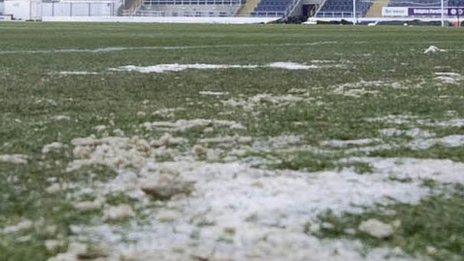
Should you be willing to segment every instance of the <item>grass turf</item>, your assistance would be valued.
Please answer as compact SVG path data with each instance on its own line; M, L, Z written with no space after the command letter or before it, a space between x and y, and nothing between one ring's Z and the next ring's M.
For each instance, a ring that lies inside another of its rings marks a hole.
M56 141L68 144L72 138L88 136L96 132L92 127L112 121L128 135L149 135L134 127L146 121L161 119L148 113L159 109L183 107L172 119L214 118L240 122L248 129L240 134L257 138L287 134L303 135L306 144L317 146L321 140L335 139L346 140L365 138L377 138L379 129L392 126L382 122L365 122L365 118L393 115L412 115L431 120L444 120L450 110L458 118L464 118L464 84L440 85L434 80L434 73L441 70L464 74L464 46L462 30L424 27L368 27L283 25L180 25L17 23L0 23L0 154L20 153L29 155L31 159L27 165L0 164L0 227L11 225L23 217L36 221L42 219L49 225L58 225L58 233L65 238L69 235L69 224L90 222L94 214L78 215L70 206L69 199L49 195L44 191L51 177L84 183L114 175L110 170L99 168L81 170L71 176L65 172L66 165L72 159L70 146L60 153L45 156L40 152L44 145ZM179 73L153 74L125 73L108 73L107 69L127 65L145 66L168 63L258 64L282 61L310 63L314 60L329 60L344 66L301 71L277 70L268 68L221 70L190 70ZM264 104L253 114L241 108L231 110L212 97L199 96L198 91L209 90L227 92L230 97L249 97L259 94L285 95L293 88L306 89L319 103L298 102L291 106L275 107ZM35 229L30 238L21 243L21 239L3 235L0 239L0 259L23 260L31 258L43 259L52 254L44 249L43 241L51 236L48 232ZM314 154L265 152L263 157L277 158L278 162L269 166L274 168L320 170L336 167L339 159L346 155L341 151L330 156ZM398 89L365 87L379 92L375 95L366 93L357 98L334 94L333 87L345 83L355 83L362 80L404 82L412 86L421 83L421 88ZM441 158L464 162L463 147L451 149L436 146L427 150L413 151L404 148L372 152L373 156ZM434 199L444 205L443 210L430 212L433 218L420 220L425 227L445 213L452 219L462 219L462 215L453 209L457 203L462 204L461 198L450 201ZM173 47L190 46L184 49L138 49L107 52L52 52L61 49L93 49L111 47ZM422 52L430 45L436 45L448 51L427 56ZM103 73L96 75L57 75L61 71L89 71ZM460 127L437 130L444 134L464 134L464 129ZM64 115L71 117L69 121L53 121L51 116ZM191 140L201 137L201 133L189 132L184 135ZM50 53L30 53L31 50L52 50ZM137 117L138 111L147 111L147 117ZM456 254L462 254L462 249L448 248ZM404 215L421 216L421 210ZM420 240L428 240L425 233L419 233ZM407 142L408 138L400 137L398 142ZM221 134L228 134L231 130L221 130ZM427 207L435 209L434 204L427 203ZM369 167L357 166L367 172Z

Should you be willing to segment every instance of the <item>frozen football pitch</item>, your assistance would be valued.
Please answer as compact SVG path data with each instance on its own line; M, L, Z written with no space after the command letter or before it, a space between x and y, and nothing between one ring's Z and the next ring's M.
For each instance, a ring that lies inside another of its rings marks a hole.
M464 254L464 35L462 30L425 27L380 27L277 25L203 25L0 23L0 260L62 260L85 259L122 260L352 260L415 259L460 260Z

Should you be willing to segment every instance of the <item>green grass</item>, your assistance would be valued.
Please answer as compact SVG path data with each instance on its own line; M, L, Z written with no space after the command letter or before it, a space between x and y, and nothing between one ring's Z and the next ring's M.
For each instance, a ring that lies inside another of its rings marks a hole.
M322 238L344 238L358 239L365 243L367 248L384 246L399 247L409 254L421 254L437 260L461 260L464 255L464 236L463 211L464 203L462 199L462 192L451 196L437 196L424 200L419 204L414 206L404 204L396 205L388 210L393 210L394 215L385 215L383 211L371 211L360 215L348 214L341 217L337 217L329 213L321 217L324 222L328 222L332 224L334 228L326 229L322 228L316 235ZM378 239L360 232L354 235L346 235L345 230L349 228L357 228L361 222L372 218L377 219L385 223L390 223L394 221L399 221L401 225L397 228L391 236L385 239ZM431 248L436 250L431 252Z
M440 86L433 79L438 66L449 66L444 70L464 74L464 34L463 30L422 27L381 27L278 25L165 25L142 24L0 23L1 51L20 51L14 54L0 54L0 154L22 153L32 157L27 165L0 164L0 227L14 224L23 217L33 220L45 219L47 225L58 225L58 233L66 237L71 234L67 225L92 222L94 214L78 215L72 208L68 199L60 195L49 195L45 191L52 176L62 181L79 182L83 186L115 175L110 169L98 167L67 173L66 166L72 159L71 139L95 134L93 126L113 124L130 136L154 137L160 134L141 130L139 125L145 121L208 118L238 121L246 127L247 131L219 130L218 135L237 134L261 138L286 134L302 135L306 145L319 146L321 140L334 139L344 140L379 137L378 129L392 126L381 122L366 122L365 118L389 115L414 115L427 119L444 120L448 111L455 110L455 118L464 118L464 83ZM389 242L404 247L409 252L422 251L425 244L432 244L458 255L463 253L456 243L462 243L463 227L451 219L462 220L462 198L454 197L451 201L433 198L416 207L399 206L397 210L405 230L397 236L407 243ZM286 61L310 64L312 60L331 60L346 67L296 71L270 69L190 70L179 73L153 74L125 73L108 73L107 69L125 65L146 66L167 63L257 64ZM226 107L215 98L199 96L198 91L208 90L228 92L231 98L252 96L264 93L284 96L292 88L306 89L315 100L281 107L263 105L255 109L255 115L244 109ZM264 167L316 171L340 167L339 159L347 155L341 150L333 154L261 152L258 156L271 158L274 162ZM0 236L0 260L40 260L52 255L43 248L43 240L50 236L35 228L30 241L18 244L16 236ZM423 81L422 88L399 89L381 88L376 95L366 94L359 98L336 95L331 91L336 85L361 81L386 80L394 82L410 81L411 87ZM370 156L441 158L464 162L463 147L453 149L435 147L424 151L401 149L372 152ZM133 50L99 53L20 53L27 50L84 49L139 46L204 46L200 48L163 50ZM62 151L49 156L41 155L43 145L56 141L69 145ZM179 107L185 108L168 118L150 115L155 110ZM104 73L100 75L55 75L60 71L94 71ZM432 44L449 51L432 55L424 55L423 51ZM192 131L182 135L192 144L204 134ZM367 175L371 170L368 165L350 166ZM131 202L127 198L116 195L109 200L114 203ZM442 134L464 134L464 128L452 128ZM69 116L71 121L55 121L50 118L57 115ZM444 235L450 231L456 233L458 242L452 241ZM146 117L137 117L139 111L148 112ZM433 234L427 235L429 226L433 227ZM407 138L399 137L398 142L407 142ZM444 130L429 128L438 133ZM325 42L313 45L303 44Z

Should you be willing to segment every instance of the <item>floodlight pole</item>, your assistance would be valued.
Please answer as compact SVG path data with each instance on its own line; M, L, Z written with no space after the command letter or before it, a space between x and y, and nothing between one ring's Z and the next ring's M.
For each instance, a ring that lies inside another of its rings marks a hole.
M356 0L353 0L353 24L355 25L357 23L356 18Z
M441 26L443 27L445 26L444 19L444 0L441 0Z

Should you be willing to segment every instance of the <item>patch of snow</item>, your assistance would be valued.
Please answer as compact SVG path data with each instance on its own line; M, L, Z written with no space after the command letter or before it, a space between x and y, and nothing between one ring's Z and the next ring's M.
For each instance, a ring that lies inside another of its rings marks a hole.
M389 82L387 81L381 80L369 81L361 80L361 81L349 83L346 83L336 86L336 89L340 89L340 90L356 88L371 87L383 87L389 84Z
M104 125L98 125L93 128L96 132L102 132L106 130L108 128Z
M382 88L388 88L400 90L407 89L420 88L426 82L421 79L411 79L409 80L400 81L384 80L379 80L367 81L363 80L356 82L346 83L335 86L333 92L334 94L349 96L357 98L365 94L375 94L379 93Z
M73 171L88 165L104 165L114 169L119 169L132 166L137 168L143 166L146 162L149 156L155 159L155 152L151 148L148 141L137 137L134 137L130 139L125 137L106 137L101 139L97 139L92 137L82 138L73 139L72 143L75 147L73 151L73 154L76 159L68 165L67 171Z
M192 147L192 151L196 156L198 158L202 158L207 156L208 151L209 150L204 147L198 144L197 144Z
M372 118L366 118L365 121L370 122L380 122L388 124L397 125L410 124L419 117L416 116L408 115L389 115L385 116Z
M436 75L438 75L434 78L438 81L444 84L457 84L461 81L463 80L463 76L460 74L452 72L438 72L434 74Z
M270 105L280 107L288 106L297 102L310 102L314 99L298 95L289 94L283 95L276 95L263 93L244 99L231 99L222 101L223 105L233 107L241 107L246 110L252 111L256 112L255 108L259 106L263 106Z
M122 205L115 206L111 206L107 208L104 210L103 219L107 221L117 221L126 219L134 216L135 214L131 206L126 204L120 204Z
M250 97L248 101L255 104L264 103L268 103L277 105L281 106L296 102L302 101L305 99L304 98L297 96L291 95L287 95L277 96L269 94L259 94L252 97Z
M65 145L59 142L54 142L46 145L42 148L42 152L43 154L47 154L51 152L56 152L61 150L64 146Z
M150 143L151 146L157 147L161 147L163 146L168 147L172 145L175 146L186 143L187 141L187 139L180 137L173 137L170 133L166 133L161 136L159 140L155 140L151 142Z
M392 225L388 224L386 224L376 219L371 219L364 221L359 225L358 229L363 232L371 236L381 239L386 238L392 235L394 231Z
M61 185L58 183L54 183L52 184L45 189L46 192L50 194L54 194L62 191L66 189L68 187L65 185Z
M28 162L28 156L23 154L0 154L0 162L2 162L14 164L27 164Z
M323 63L321 64L328 63L335 63L335 61L331 60L311 60L311 63Z
M418 120L417 122L422 125L426 126L437 127L464 127L464 119L453 119L449 120L441 121L421 120Z
M347 83L336 86L335 87L333 91L334 94L342 95L346 96L355 97L355 98L360 97L365 94L375 94L379 93L379 91L371 88L373 88L386 87L391 85L390 83L382 80L374 81L368 81L360 80L362 81L351 83Z
M433 137L435 134L428 132L430 131L419 129L421 128L414 128L406 130L402 130L394 128L385 128L387 129L383 129L379 130L379 133L383 136L388 137L392 137L405 136L413 138L426 138Z
M464 184L464 175L460 175L464 172L464 163L455 162L450 160L432 159L399 158L376 158L362 157L360 158L351 158L347 161L356 162L361 162L371 164L374 173L384 173L385 177L388 176L401 179L411 179L411 183L415 183L427 180L433 180L442 184Z
M282 135L271 137L266 138L268 139L258 139L253 145L253 149L260 151L264 151L270 149L288 148L297 145L303 145L304 136L300 135L296 135L284 134Z
M238 65L216 64L179 64L176 63L172 64L164 64L142 67L144 66L135 66L133 65L123 66L116 68L110 68L109 71L126 71L130 72L151 73L158 73L173 72L177 72L186 70L191 69L203 70L208 69L208 70L215 69L222 69L241 68L250 69L259 67L256 65Z
M56 116L52 116L51 119L55 121L69 121L71 118L69 116L63 115L54 115Z
M157 199L165 200L173 197L180 194L189 194L192 189L193 182L187 181L180 177L180 173L176 171L164 169L155 175L149 175L140 182L140 188L144 193Z
M173 131L184 132L188 130L195 129L203 129L211 126L220 128L241 129L246 129L243 125L234 121L223 120L209 119L193 119L189 120L178 120L174 122L163 121L157 122L146 122L141 125L148 130L158 130Z
M46 240L45 239L44 244L47 250L51 252L55 252L58 249L64 245L64 242L57 240Z
M17 233L22 231L25 230L31 229L33 226L34 225L32 221L25 219L15 225L9 226L2 229L2 233Z
M323 146L326 146L334 148L344 148L352 146L364 146L369 145L373 143L377 143L382 141L379 139L371 139L365 138L367 139L347 140L333 140L323 141L319 143Z
M183 253L213 253L220 256L233 256L240 260L251 255L258 257L273 257L281 255L288 257L303 255L308 248L301 248L302 243L311 249L318 247L320 255L326 255L330 248L317 239L303 233L305 225L309 222L316 222L318 215L330 210L336 215L341 215L346 212L353 213L362 213L366 207L399 203L417 204L423 197L430 195L430 190L422 186L421 180L432 179L441 183L464 183L464 177L459 174L464 172L464 164L443 160L392 159L373 158L355 158L350 161L366 162L373 165L373 173L366 175L360 175L349 169L311 173L305 172L255 169L239 163L211 163L182 161L178 162L150 163L137 174L143 182L146 178L176 173L176 180L193 184L193 189L188 197L172 197L168 204L169 211L176 211L174 218L166 218L162 211L154 210L150 223L144 226L132 227L123 233L136 241L135 245L118 240L119 229L108 225L85 228L78 234L100 239L110 244L115 252L124 256L144 252L157 252L172 257L176 249L183 249ZM125 182L117 182L118 186L127 193L137 188ZM281 240L277 241L286 246L287 251L283 251L282 246L275 245L268 239L278 234ZM391 177L410 178L412 182L402 182ZM111 182L97 191L104 191L116 184ZM129 175L123 171L118 175ZM289 252L288 247L296 249ZM224 238L225 242L217 241Z
M147 163L158 156L175 157L178 153L175 148L171 148L186 142L185 138L177 138L166 132L160 139L155 139L149 140L134 136L130 138L126 137L122 137L112 136L99 139L92 136L83 138L76 138L70 142L75 146L73 152L74 160L68 164L67 170L68 172L77 170L84 166L99 165L103 165L115 170L125 169L130 167L139 169Z
M81 255L87 253L88 249L87 245L80 243L75 242L71 242L68 247L68 248L67 252L63 253L59 253L59 254L47 260L52 261L60 261L75 260L79 260L79 255Z
M275 62L269 64L268 67L273 68L283 69L292 70L303 70L316 69L321 67L314 65L308 65L291 62Z
M203 144L215 145L229 143L245 144L249 144L252 142L252 138L247 136L246 137L242 136L224 136L226 137L222 137L206 138L200 139L196 142Z
M423 181L431 179L443 184L454 183L464 184L464 164L445 160L425 160L402 158L349 158L346 162L364 162L370 164L373 170L369 175L361 175L350 169L316 172L256 169L245 163L236 162L214 163L194 160L210 160L210 153L219 154L225 152L218 147L232 148L236 155L248 151L274 151L282 149L306 149L303 136L287 135L254 140L248 137L232 136L209 137L197 140L197 145L180 156L172 157L173 162L156 162L155 157L161 153L165 153L174 138L168 132L221 127L228 128L237 122L200 119L147 123L142 125L149 129L168 131L158 140L147 140L138 138L110 137L99 139L92 137L73 139L75 160L69 164L69 170L88 164L102 164L113 168L117 173L117 177L109 181L92 183L92 190L96 197L104 197L113 192L123 193L135 201L135 209L142 211L147 218L140 222L135 222L141 217L136 217L124 228L111 224L83 226L76 233L79 238L96 239L111 246L111 253L118 257L138 256L143 253L153 257L172 258L179 254L179 259L194 256L209 258L233 257L237 259L277 257L296 259L311 250L320 257L332 256L330 251L338 250L340 258L361 257L356 247L356 241L323 241L303 232L308 223L318 222L318 216L329 210L336 215L347 213L362 213L366 208L399 203L414 204L434 192L423 186ZM382 141L377 139L362 139L347 141L331 141L326 144L341 148L356 146L368 149L376 147L369 145ZM417 138L427 136L419 129L411 129L400 133ZM159 199L163 202L153 207L153 198ZM262 102L262 97L255 97L254 102ZM397 121L397 115L385 119ZM381 253L391 253L392 250L384 249ZM414 119L406 115L403 119ZM183 140L180 144L188 144Z
M76 202L72 204L75 209L80 211L82 212L86 212L96 210L101 208L102 204L103 203L99 200L94 200L96 201L84 201Z
M439 138L425 139L416 139L412 141L409 145L410 148L414 150L423 150L428 149L434 146L439 145L447 148L451 148L460 147L464 146L464 135L450 135L443 137Z
M177 108L168 108L160 109L152 113L153 116L157 116L166 118L167 117L174 117L175 112L185 110L185 108L179 107Z
M212 91L200 91L199 94L202 95L209 96L207 95L212 96L219 96L228 95L228 92L224 92Z
M361 89L351 89L342 91L336 90L334 92L335 94L344 95L344 96L358 98L362 96L367 94L371 94L374 95L379 93L379 91L375 90L367 90L363 88Z
M119 129L115 129L111 132L116 136L121 136L119 137L125 136L125 134L123 130Z
M202 64L198 63L194 64L180 64L176 63L172 64L162 64L151 66L135 66L133 65L121 66L117 68L110 68L109 71L126 71L131 72L152 73L178 72L190 69L204 70L221 69L244 69L267 68L272 68L292 70L303 70L316 69L321 67L314 65L308 65L290 62L276 62L265 65L246 65L214 64Z
M53 73L51 74L66 75L96 75L101 74L97 72L81 71L61 71L57 73Z
M425 51L424 49L424 54L434 53L441 52L446 52L446 50L442 49L439 48L433 45L429 46Z
M355 147L343 150L343 152L347 154L356 153L361 153L359 152L365 153L369 153L377 151L381 151L390 150L401 147L395 144L380 144L378 145L369 146L361 147Z
M307 93L308 90L303 88L293 88L288 91L287 92L291 94L303 94Z
M429 246L426 247L426 250L427 254L432 255L432 256L437 254L438 252L438 250L434 247L429 245Z

